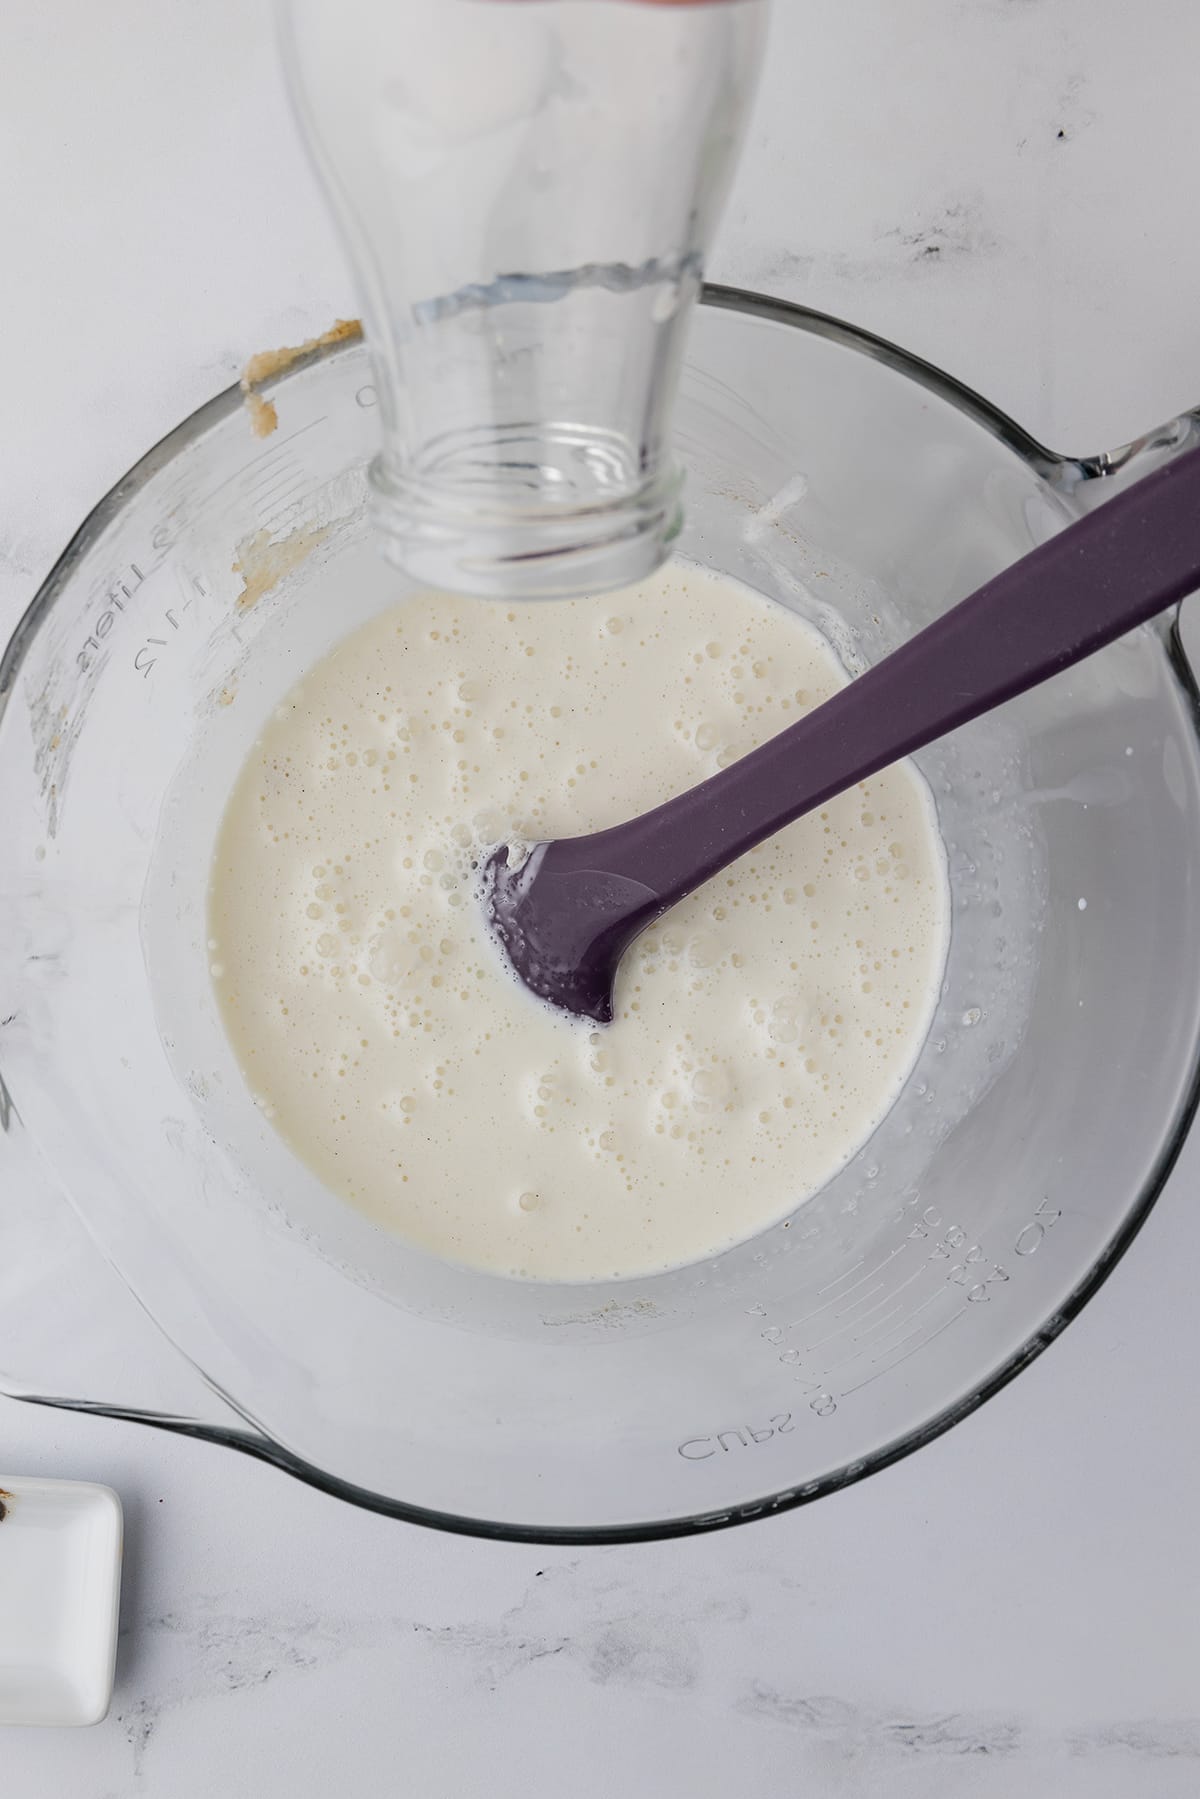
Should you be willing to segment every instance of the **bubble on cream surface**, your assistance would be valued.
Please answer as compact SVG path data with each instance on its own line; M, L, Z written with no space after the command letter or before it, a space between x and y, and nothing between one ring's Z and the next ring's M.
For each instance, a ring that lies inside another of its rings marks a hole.
M737 583L678 562L633 589L592 599L516 605L422 593L376 618L304 674L303 685L273 711L232 792L214 853L207 939L217 1004L248 1085L272 1125L331 1190L391 1230L436 1253L495 1273L571 1281L649 1273L707 1256L784 1218L847 1162L893 1103L929 1029L945 958L949 906L942 847L924 782L905 764L863 782L729 868L646 931L624 958L613 1025L603 1028L550 1011L517 985L487 934L476 895L476 863L492 846L591 831L646 809L712 773L829 697L846 679L825 639L781 607Z

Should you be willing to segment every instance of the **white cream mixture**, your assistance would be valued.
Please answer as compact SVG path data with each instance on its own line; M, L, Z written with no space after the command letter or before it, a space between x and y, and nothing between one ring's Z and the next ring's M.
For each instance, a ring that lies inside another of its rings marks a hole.
M551 1011L517 986L485 931L471 869L480 852L502 841L576 834L612 824L698 781L830 696L846 678L824 639L776 604L727 579L678 563L633 590L594 599L518 605L422 594L369 623L313 668L267 724L237 782L217 842L210 898L210 952L223 1020L252 1091L277 1129L335 1193L427 1250L494 1272L571 1281L651 1272L709 1255L783 1218L855 1153L895 1099L929 1027L944 962L949 908L943 857L926 788L908 765L881 774L790 828L685 901L631 948L620 971L615 1022L602 1029Z

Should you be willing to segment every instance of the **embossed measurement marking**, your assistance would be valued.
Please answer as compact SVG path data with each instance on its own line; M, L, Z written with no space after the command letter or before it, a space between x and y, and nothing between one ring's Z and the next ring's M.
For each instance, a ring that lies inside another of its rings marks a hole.
M822 1296L849 1278L860 1268L864 1266L865 1258L861 1258L850 1268L818 1290L818 1296Z
M931 1342L960 1318L968 1310L965 1303L928 1334L920 1337L920 1341L915 1342L901 1354L894 1354L890 1350L886 1352L887 1366L877 1368L869 1375L857 1383L844 1389L844 1398L860 1390L875 1379L888 1372ZM908 1338L900 1338L900 1344L907 1342ZM876 1361L883 1359L877 1356Z
M1034 1217L1023 1226L1014 1243L1014 1253L1022 1257L1028 1257L1036 1253L1041 1246L1046 1236L1062 1216L1061 1209L1053 1205L1047 1197L1038 1204Z
M227 489L239 483L249 489L254 480L266 483L266 477L292 458L292 446L303 436L327 422L327 415L321 415L283 437L275 437L271 443L201 495L196 497L191 484L192 476L183 476L165 495L165 514L150 534L150 546L160 554L170 549L184 531L195 524Z
M795 1428L792 1412L773 1413L764 1426L754 1427L747 1425L726 1428L713 1434L691 1437L677 1445L677 1454L685 1460L694 1461L706 1460L735 1448L746 1448L763 1443L778 1435L786 1434Z
M253 474L260 473L291 453L291 447L302 436L327 422L327 415L322 415L284 437L277 438L271 445L212 488L188 513L188 519L193 518L204 511L218 495L237 482L246 483Z
M248 487L248 494L261 520L271 533L281 529L290 514L294 513L309 490L310 483L304 467L290 449L291 439L281 444L273 460L261 467Z
M76 652L76 665L83 674L94 670L101 648L149 576L157 572L182 532L201 517L227 487L242 481L263 524L272 532L278 531L303 500L311 481L291 448L298 439L327 421L323 415L269 446L197 499L181 491L174 505L149 535L149 552L114 574L100 602L102 608L89 635ZM134 655L134 668L146 677L158 659L154 652L165 647L171 639L160 634L147 637ZM196 595L188 593L177 605L164 611L159 631L175 632L180 628L179 615L187 611ZM199 576L180 575L203 598L210 592Z
M864 1257L816 1290L820 1303L782 1326L767 1322L759 1334L804 1393L817 1416L837 1410L837 1394L843 1399L921 1350L970 1309L999 1295L1012 1278L1006 1268L991 1259L962 1226L945 1221L939 1209L911 1193L895 1216L895 1223L907 1227L904 1238L877 1262ZM1021 1257L1033 1254L1061 1213L1045 1200L1020 1232L1014 1249ZM904 1278L894 1282L887 1271L900 1255L919 1259ZM797 1344L786 1339L816 1324L823 1333L818 1339ZM912 1305L906 1291L921 1281L930 1290ZM760 1304L747 1308L748 1316L768 1320L768 1309ZM832 1380L845 1374L850 1384Z
M133 666L144 678L149 676L159 659L157 652L168 647L172 637L155 635L147 637L134 655ZM177 606L166 608L162 616L162 628L171 633L177 633L180 629L180 615L187 612L191 606L195 595L188 595ZM192 576L192 585L200 597L208 597L208 590L199 576Z
M92 631L76 653L76 665L81 672L86 673L92 668L95 657L99 655L102 644L126 610L126 602L131 601L147 577L138 563L130 562L124 570L115 575L101 601L102 609L96 620Z

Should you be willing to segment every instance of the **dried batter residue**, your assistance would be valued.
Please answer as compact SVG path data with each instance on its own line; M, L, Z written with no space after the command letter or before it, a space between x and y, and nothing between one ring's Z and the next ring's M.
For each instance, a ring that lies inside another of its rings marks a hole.
M272 433L278 425L278 413L275 404L255 392L251 391L245 395L245 405L254 435L264 437Z
M272 541L269 529L265 528L238 543L238 555L232 565L233 572L242 576L243 587L235 602L239 609L248 609L302 564L307 557L328 535L331 527L327 525L307 531L298 531L279 541Z
M329 330L296 346L287 346L257 353L249 359L239 380L253 432L256 436L265 437L275 430L279 421L275 404L255 391L260 384L276 379L303 360L332 345L362 337L361 321L338 319Z

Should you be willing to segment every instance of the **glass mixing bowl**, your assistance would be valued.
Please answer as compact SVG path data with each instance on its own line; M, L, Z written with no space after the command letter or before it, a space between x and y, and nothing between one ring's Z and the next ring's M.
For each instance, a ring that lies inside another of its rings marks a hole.
M1139 632L921 757L946 840L953 894L952 943L937 1020L902 1097L859 1156L786 1222L711 1261L648 1279L568 1287L492 1278L441 1263L385 1234L326 1193L257 1112L220 1030L206 969L204 899L210 845L235 771L271 708L315 657L404 591L367 537L363 500L377 404L365 350L352 344L312 358L277 383L278 432L256 441L233 390L211 402L149 454L91 515L37 596L0 663L0 1388L23 1397L146 1418L248 1449L360 1503L447 1528L542 1540L614 1540L717 1527L827 1494L928 1440L1003 1384L1065 1326L1128 1245L1166 1177L1196 1105L1200 986L1200 783L1195 690L1172 622ZM824 629L852 671L870 662L1097 500L1194 438L1187 418L1113 457L1058 458L943 374L835 321L762 298L712 288L695 321L677 416L678 445L689 472L683 552L771 594Z

